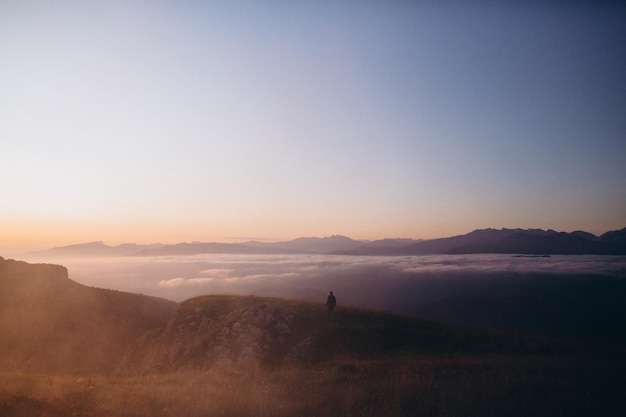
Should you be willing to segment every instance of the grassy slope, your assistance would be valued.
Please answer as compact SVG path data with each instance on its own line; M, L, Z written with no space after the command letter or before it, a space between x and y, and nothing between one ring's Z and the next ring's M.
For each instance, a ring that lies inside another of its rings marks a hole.
M320 416L501 416L505 415L534 416L612 415L625 408L623 375L626 368L623 352L584 349L576 345L536 337L461 327L394 316L385 312L340 308L334 320L328 320L322 304L255 297L207 296L191 299L181 304L173 319L163 326L144 335L129 361L137 361L156 352L167 353L156 358L169 360L160 369L168 372L128 373L123 376L86 375L75 377L50 374L0 373L0 416L56 416L79 415L102 416ZM293 312L292 330L288 344L294 346L309 336L311 349L297 362L282 362L279 355L259 364L227 367L206 366L205 356L211 337L244 318L247 309L259 304L273 304ZM214 325L198 338L198 329L204 317L214 320Z
M296 416L481 416L566 416L619 415L626 405L623 395L623 360L619 366L607 359L537 355L428 355L399 356L391 360L377 359L361 360L345 358L310 366L292 366L270 369L255 367L238 370L217 369L122 377L72 378L52 375L0 373L0 414L4 416L143 416Z
M36 264L0 259L0 334L4 342L0 346L0 370L24 370L40 372L86 373L105 373L115 371L131 343L147 330L157 327L172 316L177 307L176 303L151 297L83 286L69 279L65 268L58 265Z
M155 372L210 368L215 365L215 342L222 334L231 332L236 323L246 326L246 314L253 306L270 305L293 313L294 320L289 323L290 331L283 344L265 342L266 350L260 364L266 366L282 365L294 358L293 351L299 363L308 365L341 357L357 359L370 359L391 358L408 354L444 354L469 353L528 354L571 351L577 347L548 339L517 334L476 329L391 315L385 312L350 308L339 308L333 319L328 320L323 304L272 298L216 295L193 298L182 303L174 319L163 326L144 335L127 359L126 368L129 372ZM241 350L241 345L224 343L220 349ZM210 328L203 328L202 322L211 322ZM237 352L232 352L236 362Z

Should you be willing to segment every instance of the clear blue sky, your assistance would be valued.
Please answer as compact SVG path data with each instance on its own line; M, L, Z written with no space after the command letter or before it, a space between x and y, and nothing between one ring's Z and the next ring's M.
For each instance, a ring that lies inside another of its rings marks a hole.
M422 238L449 236L485 227L534 227L570 231L580 229L599 234L626 226L626 8L610 2L513 2L512 6L491 2L328 1L206 2L175 1L59 2L3 1L0 5L0 223L4 239L0 246L63 244L100 239L112 244L127 242L228 241L251 238L284 239L342 234L357 238L407 237Z

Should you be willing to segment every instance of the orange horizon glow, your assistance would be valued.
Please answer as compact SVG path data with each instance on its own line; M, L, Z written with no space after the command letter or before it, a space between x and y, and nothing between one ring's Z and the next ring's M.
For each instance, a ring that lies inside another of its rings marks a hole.
M361 230L330 226L322 228L286 227L282 228L262 227L230 228L204 224L187 224L177 228L169 228L165 225L129 223L103 224L81 222L25 221L0 224L2 231L2 240L0 244L0 251L16 253L91 242L102 242L107 245L114 246L127 243L144 244L173 244L192 241L234 243L254 240L263 241L287 241L302 237L325 237L333 235L342 235L357 240L375 240L387 238L433 239L465 234L477 229L490 228L542 228L547 229L551 227L487 225L480 227L463 227L458 225L442 226L428 228L422 227L413 229L400 227L383 230L373 230L369 233L365 233ZM582 230L599 235L608 231L621 229L621 227L603 230L587 230L579 228L561 229L551 228L558 231L567 232Z

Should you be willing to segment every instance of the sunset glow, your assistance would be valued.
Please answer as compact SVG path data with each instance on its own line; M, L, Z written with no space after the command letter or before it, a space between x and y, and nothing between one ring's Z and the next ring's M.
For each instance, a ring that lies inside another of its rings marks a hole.
M0 205L1 253L100 240L109 244L199 241L279 240L340 234L357 239L380 239L386 237L434 238L466 233L478 228L549 228L563 231L584 230L597 234L626 227L626 107L624 7L614 4L495 5L490 2L441 6L414 2L313 2L309 4L183 1L179 2L3 2L0 8L0 180L3 195Z

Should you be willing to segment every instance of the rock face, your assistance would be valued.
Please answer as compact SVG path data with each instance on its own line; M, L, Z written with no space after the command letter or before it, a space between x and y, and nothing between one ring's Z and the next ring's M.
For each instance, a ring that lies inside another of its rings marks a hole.
M271 302L261 302L242 306L231 311L217 313L201 306L179 312L178 317L160 331L145 335L136 348L126 358L124 369L142 372L167 371L186 369L204 369L223 366L240 368L280 363L303 356L297 353L305 346L299 343L298 321L295 313L290 309Z
M227 323L236 320L230 325L223 326L207 351L207 355L213 358L219 364L251 365L260 364L270 359L272 355L286 346L292 335L291 325L296 317L292 312L275 304L263 303L246 308L243 312L235 311L225 318ZM202 323L198 333L202 338ZM210 334L208 327L205 334Z

